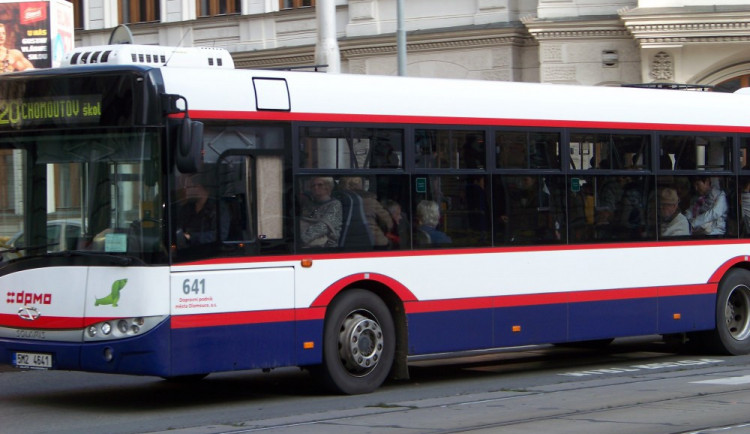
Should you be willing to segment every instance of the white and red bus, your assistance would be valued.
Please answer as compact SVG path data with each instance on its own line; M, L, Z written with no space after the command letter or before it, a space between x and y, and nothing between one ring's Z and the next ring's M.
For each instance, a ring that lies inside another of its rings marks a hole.
M0 363L26 368L153 375L168 378L199 377L212 372L294 366L308 367L336 391L359 394L377 389L387 377L407 378L409 358L546 343L607 342L616 337L646 335L682 336L709 349L734 354L750 353L750 192L748 95L719 93L244 70L233 69L232 58L223 50L124 45L78 48L63 67L0 76L0 230L5 244L0 272Z

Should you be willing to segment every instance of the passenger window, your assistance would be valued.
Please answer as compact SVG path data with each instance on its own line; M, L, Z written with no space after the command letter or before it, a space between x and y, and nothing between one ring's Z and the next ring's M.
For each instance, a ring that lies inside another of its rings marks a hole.
M736 201L730 201L729 197L737 197L731 186L734 185L732 177L712 176L701 174L687 177L691 186L689 202L683 212L690 226L690 235L695 238L710 237L724 237L729 236L736 237L739 229L736 217Z
M373 168L403 168L403 130L399 129L367 128L346 128L306 127L300 129L300 143L301 167L308 168L337 169Z
M618 175L574 176L570 182L570 193L568 197L569 217L570 215L571 242L604 241L629 241L655 239L656 209L656 198L650 177L623 173Z
M650 136L646 135L620 134L601 134L575 133L570 136L570 167L574 170L598 169L603 170L650 170L650 160L648 152L650 141Z
M359 251L405 249L410 248L410 221L408 215L408 183L402 175L390 176L383 175L375 176L350 175L336 178L322 175L302 177L298 180L298 187L302 193L298 197L300 213L298 218L299 238L299 246L304 249L325 248L336 248L347 251Z
M522 175L518 176L495 176L494 181L495 203L498 208L495 223L495 240L497 245L528 245L555 244L565 242L565 219L563 177L559 176Z
M242 155L230 155L219 160L219 184L218 188L219 204L218 210L220 227L219 229L221 241L231 243L253 241L256 237L253 231L255 227L251 206L254 202L253 192L250 188L253 177L252 171L255 167L255 159L250 156Z
M497 157L497 167L503 169L560 169L560 154L559 149L560 133L530 132L515 132L499 131L495 134Z
M660 136L659 170L680 170L726 171L732 169L732 162L731 153L732 141L731 137L717 136L671 135Z
M462 130L417 129L414 136L415 146L416 167L421 168L443 169L447 168L464 169L484 169L486 165L486 143L484 131Z
M489 195L488 177L484 175L468 176L416 176L414 189L417 193L414 199L412 236L415 248L479 246L491 246L491 205Z

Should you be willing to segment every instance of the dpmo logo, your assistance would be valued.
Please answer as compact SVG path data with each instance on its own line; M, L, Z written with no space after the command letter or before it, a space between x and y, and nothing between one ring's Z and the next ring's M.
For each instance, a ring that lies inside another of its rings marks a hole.
M52 293L39 293L24 291L18 292L8 291L6 295L6 304L22 304L26 305L35 304L40 305L38 304L50 305L52 302Z

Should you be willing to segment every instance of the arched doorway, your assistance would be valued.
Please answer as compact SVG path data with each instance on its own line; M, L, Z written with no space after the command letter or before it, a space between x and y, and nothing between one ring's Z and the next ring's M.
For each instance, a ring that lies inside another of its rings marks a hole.
M743 75L737 76L721 82L713 87L713 91L718 92L733 92L741 88L746 87L750 87L750 74Z

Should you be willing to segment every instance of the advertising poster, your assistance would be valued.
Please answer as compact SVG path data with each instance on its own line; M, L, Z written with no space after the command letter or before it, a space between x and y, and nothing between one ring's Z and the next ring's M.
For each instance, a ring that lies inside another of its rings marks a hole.
M56 67L60 66L66 54L70 53L74 47L74 17L73 4L64 0L54 0L50 2L50 35L51 53L52 57L51 66Z
M65 53L73 49L73 12L71 3L61 0L22 2L8 2L0 0L0 72L4 73L24 70L34 68L47 68L59 65Z

